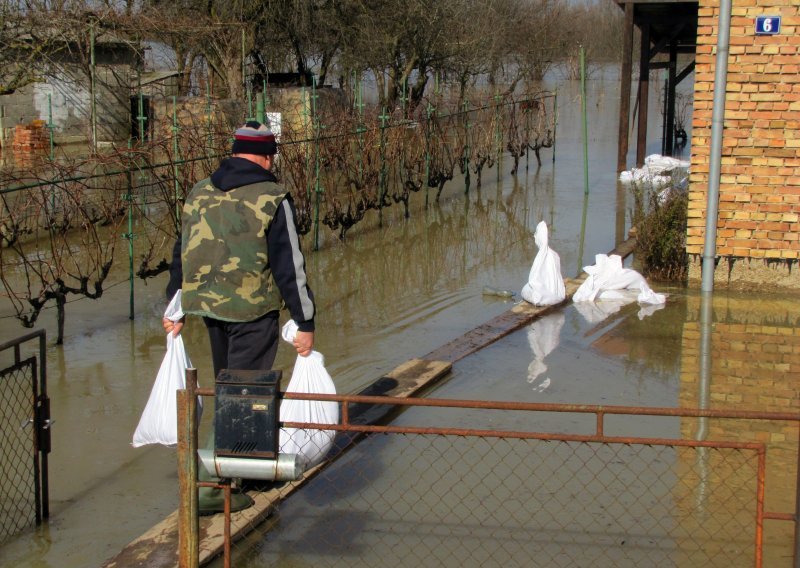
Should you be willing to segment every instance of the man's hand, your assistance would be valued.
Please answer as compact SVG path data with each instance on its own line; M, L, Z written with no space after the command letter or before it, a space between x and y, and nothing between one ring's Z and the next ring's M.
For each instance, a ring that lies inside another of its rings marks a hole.
M314 332L309 332L297 331L293 343L299 355L304 357L310 355L313 349L314 341Z
M185 318L183 318L177 322L173 322L173 321L167 318L162 318L162 324L166 333L172 333L173 337L177 337L181 331L185 321Z

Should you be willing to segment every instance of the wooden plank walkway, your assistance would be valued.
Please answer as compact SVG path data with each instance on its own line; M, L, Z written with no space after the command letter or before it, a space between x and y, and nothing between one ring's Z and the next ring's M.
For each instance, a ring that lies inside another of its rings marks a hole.
M551 312L559 309L571 301L572 296L586 277L585 273L577 279L566 279L567 296L564 301L553 306L537 307L525 302L516 305L511 309L438 348L421 358L407 361L379 379L358 394L372 396L409 397L434 384L450 373L453 363L493 343L516 330ZM177 566L177 510L122 549L118 554L103 564L103 568L164 568ZM242 538L271 515L277 503L301 487L328 464L329 460L305 472L300 480L263 492L251 491L255 504L248 509L231 515L231 533L233 541ZM224 542L223 515L200 517L200 565L206 564L222 553ZM384 406L352 404L349 409L351 422L359 424L378 424L394 409ZM632 253L636 240L631 237L608 254L617 254L624 258ZM338 437L333 457L342 452L358 439Z

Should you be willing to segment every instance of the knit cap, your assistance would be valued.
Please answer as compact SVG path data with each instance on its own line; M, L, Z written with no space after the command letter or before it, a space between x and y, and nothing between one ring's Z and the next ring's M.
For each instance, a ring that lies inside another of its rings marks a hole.
M266 126L256 121L249 121L237 129L234 134L234 140L232 148L232 154L275 155L277 152L277 146L275 137L271 130Z

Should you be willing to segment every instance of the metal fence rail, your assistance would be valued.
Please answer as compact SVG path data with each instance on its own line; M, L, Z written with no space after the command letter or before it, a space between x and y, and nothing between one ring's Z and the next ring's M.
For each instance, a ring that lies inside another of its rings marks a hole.
M0 467L3 473L0 477L0 543L26 529L38 524L49 516L47 472L47 454L49 450L49 410L44 379L46 375L44 361L45 333L41 330L0 345L0 355L12 354L13 362L0 369ZM33 339L39 339L38 361L36 356L22 358L21 345Z
M797 413L728 412L719 410L596 406L283 393L285 398L342 402L341 425L286 423L284 427L338 429L339 439L326 464L307 477L300 492L295 483L268 487L276 494L277 511L265 522L234 513L226 547L247 532L252 536L233 547L225 565L244 567L280 564L339 566L720 566L789 566L797 548L786 521L797 521L797 510L767 511L767 447L766 443L605 435L605 417L622 415L800 422ZM501 413L552 412L595 415L594 433L580 434L441 427L427 425L450 421L454 415L447 408ZM366 406L412 407L391 425L358 424L353 409ZM211 395L210 389L199 389L198 394Z

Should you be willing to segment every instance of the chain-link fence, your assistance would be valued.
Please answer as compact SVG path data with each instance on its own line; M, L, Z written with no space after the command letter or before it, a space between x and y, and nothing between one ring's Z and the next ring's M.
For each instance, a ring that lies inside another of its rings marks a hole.
M243 567L290 564L300 566L754 566L756 540L757 451L715 448L703 452L697 448L446 435L372 433L295 495L283 502L264 532L235 548L233 566ZM716 471L736 472L735 482L718 474L701 482L701 460L711 461Z
M37 494L34 463L35 449L32 438L33 428L30 422L33 407L31 382L35 379L35 359L28 359L16 365L0 371L0 455L2 459L0 466L4 472L0 479L0 542L35 524L37 519Z
M327 462L311 470L297 483L262 483L253 509L232 514L229 541L234 543L229 557L220 561L237 567L272 566L721 566L789 566L796 550L792 535L793 507L775 496L793 492L794 487L767 487L767 444L729 441L608 436L603 432L606 415L653 415L675 420L698 417L751 420L798 421L797 415L714 411L694 409L658 409L420 399L412 400L372 397L285 394L291 398L316 397L343 401L343 415L339 430L338 441ZM430 427L431 417L447 421L451 411L436 406L520 415L523 411L595 414L595 433L579 434ZM360 425L344 409L369 404L435 407L411 409L391 426ZM201 519L201 562L207 562L224 549L223 515ZM768 511L765 502L787 511ZM315 428L310 424L292 424L288 427Z
M49 442L49 438L41 427L49 427L48 408L43 382L45 375L41 361L44 345L44 331L37 331L0 346L0 353L3 357L0 370L0 469L0 543L20 532L41 522L50 513L47 505L46 454L50 447L43 447L43 440ZM39 361L34 357L22 358L20 346L25 342L39 337ZM47 419L47 425L42 424Z

